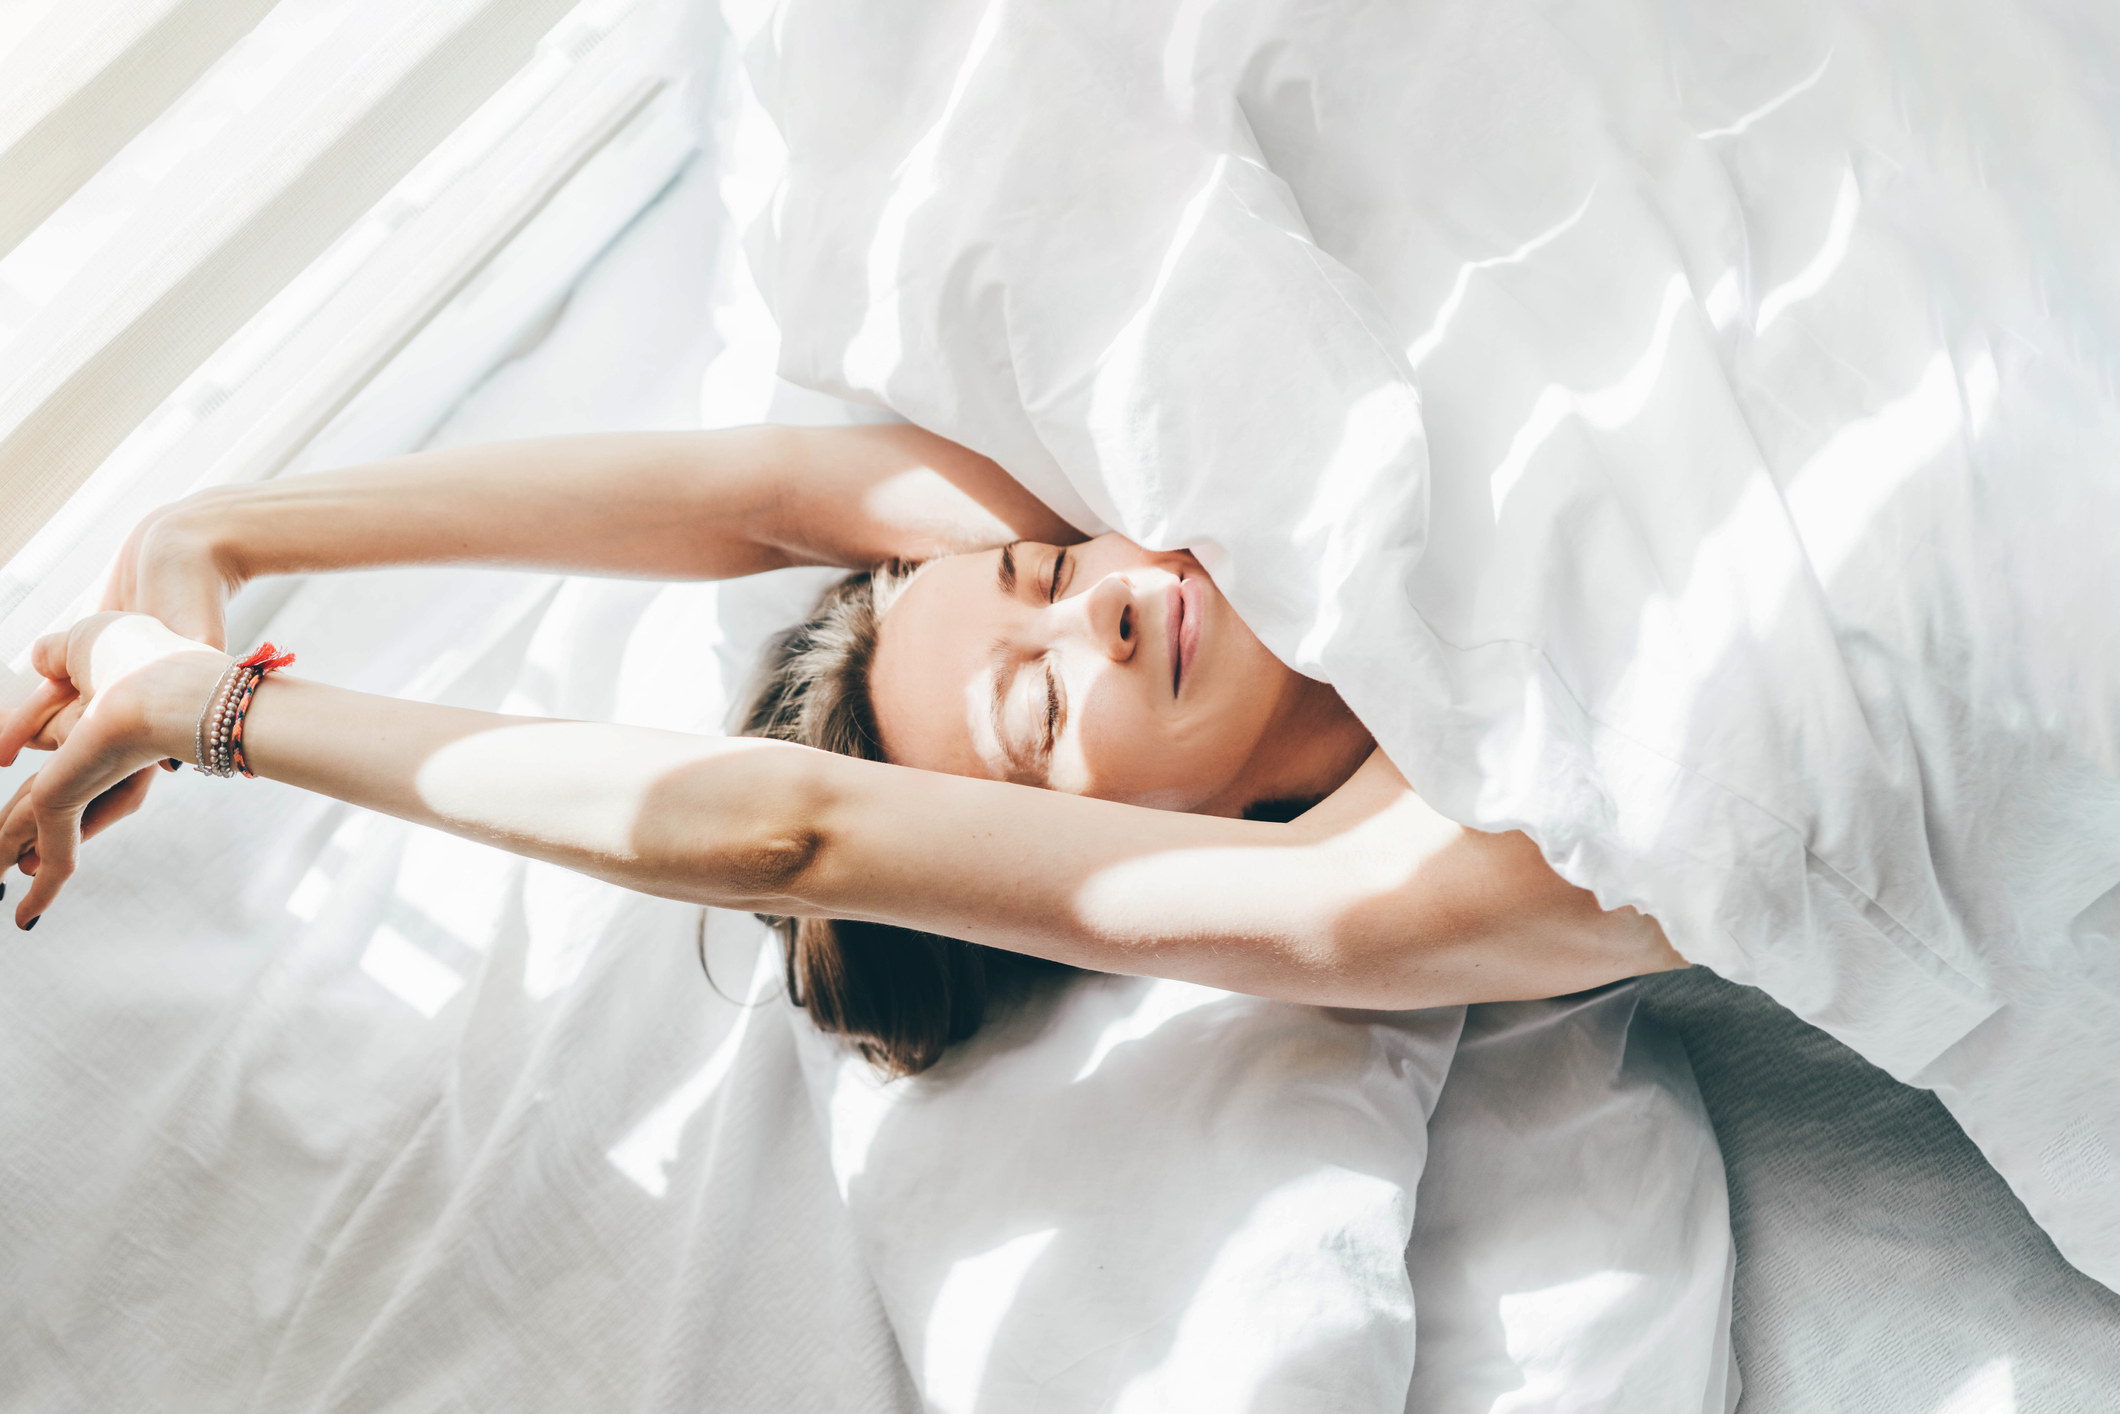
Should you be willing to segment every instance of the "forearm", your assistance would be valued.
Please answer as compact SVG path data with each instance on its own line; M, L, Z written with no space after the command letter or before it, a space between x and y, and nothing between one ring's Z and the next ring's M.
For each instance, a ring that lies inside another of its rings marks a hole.
M762 528L772 516L794 433L769 426L713 432L623 433L541 439L420 453L356 467L209 491L180 504L175 515L191 533L210 539L215 555L237 578L420 563L464 563L596 574L682 579L735 577L790 563Z
M245 722L244 753L256 774L576 870L641 892L730 908L889 922L1099 970L1163 976L1295 1002L1397 1009L1561 994L1678 963L1652 919L1606 911L1548 870L1527 839L1460 830L1370 766L1328 804L1290 826L1181 814L829 755L786 743L501 715L384 698L277 674L260 685ZM197 714L227 658L198 652L159 677L151 749L189 760Z
M1334 798L1290 826L1171 813L985 781L925 775L854 761L829 772L812 798L812 845L803 874L788 885L795 912L898 923L1102 971L1164 976L1293 1002L1390 1009L1553 996L1681 964L1654 921L1630 910L1611 912L1552 872L1526 836L1466 831L1410 793L1380 756Z
M276 673L260 685L245 720L243 750L255 774L582 872L641 892L733 908L772 909L786 905L782 882L800 871L809 841L802 823L806 749L783 743L701 736L637 727L516 717L380 697ZM192 758L197 703L206 701L223 660L196 655L199 661L172 679L154 716L154 749L184 761Z

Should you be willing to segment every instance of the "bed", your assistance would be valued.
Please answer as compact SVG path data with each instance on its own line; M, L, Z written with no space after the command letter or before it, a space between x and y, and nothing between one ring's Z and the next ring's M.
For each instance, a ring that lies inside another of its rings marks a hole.
M779 1000L773 959L750 920L652 900L256 782L238 791L183 774L91 862L47 925L18 943L4 1001L0 1251L14 1276L0 1328L0 1402L23 1408L1185 1408L1302 1408L1720 1410L1743 1409L2080 1410L2120 1393L2120 1300L2067 1264L1944 1110L1756 990L1698 970L1572 999L1387 1018L1327 1016L1124 979L1093 979L1030 1002L924 1087L882 1087ZM717 730L759 635L798 610L814 578L713 588L426 570L259 586L238 603L231 636L292 642L306 671L347 685L511 710ZM432 437L438 443L600 427L876 416L773 378L772 269L739 252L731 226L763 208L735 160L748 138L729 120L717 156L694 164L594 267L535 346L497 368ZM1345 1112L1291 1139L1285 1122L1307 1094ZM1115 1193L1101 1175L1144 1130L1142 1167ZM1291 1055L1247 1075L1230 1055ZM1203 1089L1244 1103L1186 1108ZM1143 1280L1098 1271L1116 1256Z
M1720 1160L1683 1055L1622 990L1470 1023L1487 1041L1461 1048L1462 1012L1347 1018L1135 979L1091 979L1037 998L924 1085L886 1087L785 1005L773 950L753 920L658 901L266 784L242 794L187 774L166 781L19 952L5 1031L7 1161L0 1238L10 1272L0 1397L16 1408L1016 1408L1042 1397L1066 1407L1186 1407L1208 1392L1259 1408L1402 1407L1422 1319L1435 1332L1421 1374L1430 1407L1489 1407L1497 1389L1547 1408L1580 1362L1630 1408L1725 1409L1736 1391L1728 1337L1730 1241ZM802 608L817 579L797 574L716 587L432 569L255 585L232 608L231 634L295 643L306 671L347 685L492 708L718 730L761 637ZM719 170L696 162L584 277L536 347L494 369L430 443L610 426L681 425L775 385L729 369L733 329ZM1541 1241L1574 1226L1593 1153L1643 1204L1609 1200L1592 1242ZM1465 1139L1465 1164L1428 1163L1434 1110L1452 1072ZM775 415L797 420L866 415L782 386ZM1506 1118L1515 1073L1559 1122ZM1417 1197L1433 1213L1423 1262L1405 1258ZM1506 1212L1486 1198L1494 1168L1519 1176Z

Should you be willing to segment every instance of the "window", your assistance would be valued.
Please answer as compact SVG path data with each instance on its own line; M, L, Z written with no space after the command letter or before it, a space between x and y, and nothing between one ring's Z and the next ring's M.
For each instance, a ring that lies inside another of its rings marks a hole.
M19 679L30 640L92 605L103 568L139 515L198 486L275 475L376 379L411 354L426 371L399 419L439 418L521 331L511 326L570 281L694 152L697 131L683 84L707 46L685 42L689 8L672 0L28 0L0 13L0 279L0 658Z

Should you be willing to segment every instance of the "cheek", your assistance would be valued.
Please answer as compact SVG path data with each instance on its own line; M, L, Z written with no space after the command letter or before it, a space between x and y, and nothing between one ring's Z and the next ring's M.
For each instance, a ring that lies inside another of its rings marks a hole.
M1074 749L1056 763L1053 785L1062 790L1161 809L1190 810L1212 798L1226 785L1246 758L1246 745L1211 722L1176 722L1145 708L1124 709L1112 701L1080 718L1079 730L1071 733Z

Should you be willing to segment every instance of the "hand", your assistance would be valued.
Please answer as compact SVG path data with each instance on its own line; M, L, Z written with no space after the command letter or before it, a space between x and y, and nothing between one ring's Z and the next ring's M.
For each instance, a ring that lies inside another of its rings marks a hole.
M100 606L104 611L130 611L154 616L179 634L216 649L225 648L225 612L228 601L247 582L247 575L212 533L218 510L231 493L211 490L154 510L133 528L113 563ZM142 807L154 776L143 769L96 797L83 816L82 838L89 837ZM66 680L45 679L17 711L41 724L68 707L74 696ZM49 751L56 743L33 734L17 741L0 731L6 765L23 743ZM26 873L35 874L38 857L34 851L20 862Z
M103 612L35 642L31 664L45 680L27 702L0 721L0 765L10 765L24 745L55 753L43 769L23 783L0 817L0 866L18 861L35 880L14 912L18 926L27 927L39 917L74 870L78 843L137 807L147 767L174 752L190 753L184 737L228 663L229 657L142 614Z
M108 611L128 611L151 615L181 635L217 649L225 648L225 610L230 598L246 584L248 575L215 530L227 526L227 511L235 493L228 488L217 488L159 508L146 516L132 529L113 564L99 608Z

